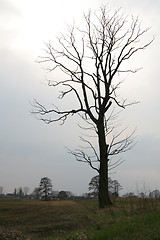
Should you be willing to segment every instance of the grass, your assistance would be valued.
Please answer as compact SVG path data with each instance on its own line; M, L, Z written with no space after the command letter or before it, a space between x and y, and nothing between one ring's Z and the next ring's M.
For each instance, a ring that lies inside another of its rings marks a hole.
M103 239L110 240L138 240L160 240L160 227L159 229L160 223L160 214L157 210L157 212L148 213L144 213L139 215L135 215L131 218L125 219L116 223L111 226L107 226L106 229L95 233L94 238L93 236L92 240L105 240Z
M98 202L95 200L59 201L49 201L12 199L0 199L0 239L3 240L104 240L123 240L127 239L134 240L160 240L160 201L156 200L140 199L131 199L118 199L112 207L101 210L98 209Z

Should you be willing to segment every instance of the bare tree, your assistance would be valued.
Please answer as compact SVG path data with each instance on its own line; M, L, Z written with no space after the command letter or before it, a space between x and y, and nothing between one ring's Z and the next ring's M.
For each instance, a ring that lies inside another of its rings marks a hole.
M57 37L59 46L50 43L46 44L45 56L40 58L39 62L47 63L49 66L47 67L50 72L55 72L54 80L48 80L48 85L57 88L62 88L59 97L62 101L68 97L73 100L68 109L60 109L54 105L50 108L46 107L37 100L34 101L35 110L33 110L33 114L39 114L41 120L48 124L54 122L60 122L64 124L68 117L77 114L89 125L88 130L95 130L98 140L97 144L98 148L97 152L90 142L82 137L82 141L88 144L94 153L94 160L82 150L75 151L71 152L76 156L77 160L88 163L94 169L98 171L99 175L99 207L103 208L108 205L112 204L109 196L108 187L108 175L110 160L108 155L116 155L129 149L132 142L132 134L120 139L120 136L124 136L124 130L113 136L109 143L108 133L112 132L113 128L109 128L108 121L111 117L111 109L117 107L124 109L128 106L137 102L129 102L125 99L120 99L117 92L122 82L119 78L120 74L128 72L134 73L139 69L123 69L123 64L139 51L145 49L152 41L148 42L144 44L140 43L141 38L149 29L142 30L138 18L133 18L125 17L119 10L114 13L109 9L102 5L99 12L94 14L90 10L87 15L84 15L85 25L84 29L76 28L75 25L69 28L67 34ZM98 161L98 166L93 166L94 161ZM61 71L60 79L55 79Z

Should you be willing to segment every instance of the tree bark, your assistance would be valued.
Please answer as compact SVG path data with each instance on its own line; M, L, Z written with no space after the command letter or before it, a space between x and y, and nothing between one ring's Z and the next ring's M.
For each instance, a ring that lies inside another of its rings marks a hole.
M112 203L109 195L108 184L108 154L105 134L104 123L105 122L101 122L98 126L98 134L99 146L100 160L99 177L99 208L104 208L107 206L112 205Z

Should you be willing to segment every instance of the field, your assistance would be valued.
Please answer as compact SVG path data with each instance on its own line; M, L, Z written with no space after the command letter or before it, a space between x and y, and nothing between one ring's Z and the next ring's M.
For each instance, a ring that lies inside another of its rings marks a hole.
M98 202L95 200L79 200L73 201L69 200L63 201L46 201L34 200L12 199L0 199L0 240L123 240L160 240L160 200L142 199L131 199L118 199L112 207L101 210L98 209Z

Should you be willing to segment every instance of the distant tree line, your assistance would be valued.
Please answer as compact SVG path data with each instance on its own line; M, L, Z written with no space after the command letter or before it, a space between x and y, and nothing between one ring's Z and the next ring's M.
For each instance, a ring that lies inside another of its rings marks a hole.
M26 186L24 187L15 188L12 193L6 193L6 195L4 189L1 185L0 188L0 198L25 198L46 200L57 200L78 199L85 199L98 198L99 190L99 175L97 175L93 177L89 183L88 193L85 193L79 196L77 196L70 191L63 191L65 190L58 191L54 191L53 188L52 183L50 178L46 177L41 178L40 182L38 187L35 187L31 194L30 192L29 194L29 187ZM122 195L122 197L132 198L132 197L160 199L160 192L158 189L154 189L156 190L146 192L145 190L136 194L132 192L127 193ZM119 192L123 189L119 182L116 180L112 180L109 176L109 193L111 198L114 198L119 197Z
M31 194L30 192L29 194L29 187L24 187L14 188L13 192L11 193L3 193L5 192L3 187L1 185L0 188L0 198L23 198L40 199L44 200L57 199L61 200L75 198L77 197L71 192L69 191L60 190L62 191L54 191L52 186L51 179L47 177L45 177L41 178L41 179L38 187L35 187Z

